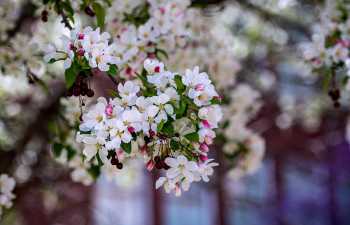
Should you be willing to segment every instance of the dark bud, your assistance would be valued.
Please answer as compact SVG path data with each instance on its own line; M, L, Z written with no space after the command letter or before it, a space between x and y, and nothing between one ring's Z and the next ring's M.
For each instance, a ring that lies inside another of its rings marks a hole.
M146 143L146 144L150 142L150 139L147 135L146 137L145 135L144 140Z
M85 103L82 103L82 106L85 106Z
M42 16L47 16L48 14L46 10L42 11Z
M160 157L159 156L155 156L157 157L154 157L154 161L158 163L160 161Z
M84 10L87 15L91 15L92 11L90 8L90 7L87 6Z
M75 97L76 95L76 97L80 95L80 92L78 92L74 91L73 93Z
M94 94L93 90L89 89L86 94L87 94L88 97L93 97L94 95Z
M80 94L83 96L84 96L88 93L87 92L86 90L82 90Z
M170 166L167 165L163 168L166 170L170 169Z
M179 137L179 133L175 133L175 136L178 137Z
M49 19L45 16L43 16L42 19L43 22L47 22L48 20Z
M162 166L160 162L158 162L155 167L158 169L162 169Z
M118 169L122 169L123 168L123 164L119 162L119 164L118 162L116 166Z
M95 16L95 12L91 12L90 16L93 17Z
M83 117L82 113L79 117L79 120L82 121L83 121L82 117Z
M68 89L66 92L66 96L69 97L70 97L74 94L73 93L72 91Z
M338 102L335 102L334 105L335 108L338 108L342 105Z
M112 156L112 158L116 158L116 152L114 152Z
M111 164L113 165L117 165L119 161L117 160L119 159L113 158L111 160Z
M80 92L81 90L82 89L78 86L75 86L73 90L75 92Z
M85 83L84 82L81 86L82 89L87 89L87 84Z
M160 161L159 163L163 169L164 168L166 167L164 166L168 165L164 162L166 161Z

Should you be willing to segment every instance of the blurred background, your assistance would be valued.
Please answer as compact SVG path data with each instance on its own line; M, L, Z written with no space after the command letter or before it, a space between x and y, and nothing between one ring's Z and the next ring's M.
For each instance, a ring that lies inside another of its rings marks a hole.
M40 62L34 73L39 81L31 85L29 75L14 68L12 72L16 76L7 76L1 72L0 81L0 173L10 173L16 180L14 206L3 213L0 224L97 224L101 225L116 224L172 224L299 225L350 225L350 174L349 96L348 92L342 92L341 107L335 110L327 94L327 90L321 90L323 76L312 72L312 65L305 63L302 57L304 47L313 33L327 34L332 23L330 16L336 9L332 0L240 0L230 1L201 0L192 2L191 6L200 10L200 18L191 18L189 29L195 30L204 24L208 35L194 40L192 50L204 43L208 53L202 52L202 58L225 51L232 56L225 67L230 73L223 72L215 74L216 85L223 86L220 93L229 93L237 88L240 83L247 83L259 93L248 109L259 105L246 123L247 128L263 138L266 145L261 164L258 169L250 174L232 172L232 163L227 156L227 143L231 141L224 135L218 137L208 155L220 164L208 184L202 181L192 184L190 189L177 198L172 193L166 194L163 188L155 189L155 182L162 174L157 170L147 171L142 159L129 158L121 172L107 172L94 183L86 186L72 178L71 171L62 160L54 160L52 150L52 130L48 124L62 113L61 106L68 103L59 99L66 95L62 65L45 65L39 52L35 55ZM23 46L34 43L38 45L34 51L40 52L41 47L50 37L55 43L63 31L67 33L58 16L49 12L49 23L41 22L41 11L45 8L40 1L1 0L0 5L0 33L1 37L0 58L4 62L9 52L5 44L12 36L23 42ZM107 76L101 76L92 83L96 90L95 96L111 96L101 88L116 89ZM187 57L173 53L174 57L169 59L170 68L182 64L181 68L193 68L185 66ZM74 16L75 20L86 25L93 23L93 19L77 12ZM109 21L113 20L117 10L112 7L107 14ZM69 104L75 103L79 117L78 99L73 99ZM225 85L233 76L235 81L230 85ZM107 20L106 30L113 32ZM24 54L29 50L23 47L20 51ZM214 43L221 48L209 47ZM232 114L225 114L226 119L230 118ZM196 50L197 56L201 54L201 50ZM210 65L208 70L216 71ZM242 94L242 101L248 96Z

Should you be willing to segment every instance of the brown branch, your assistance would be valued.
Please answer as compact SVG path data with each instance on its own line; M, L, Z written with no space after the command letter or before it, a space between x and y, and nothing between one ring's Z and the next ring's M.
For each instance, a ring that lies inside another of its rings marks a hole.
M118 82L112 75L108 74L107 74L114 84L118 86L119 83Z
M60 0L56 0L56 5L58 10L58 14L61 14L63 21L62 19L62 23L64 23L66 27L70 29L71 30L73 29L69 23L68 19L66 15L62 9L60 4Z

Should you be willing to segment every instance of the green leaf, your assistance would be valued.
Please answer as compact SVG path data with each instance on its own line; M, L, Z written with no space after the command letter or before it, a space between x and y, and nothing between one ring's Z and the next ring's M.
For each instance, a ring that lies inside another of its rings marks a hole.
M108 0L103 0L108 6L109 7L113 6L112 5L112 3Z
M74 25L75 23L75 21L73 15L69 13L66 14L69 19L73 22Z
M342 85L346 85L349 79L349 76L345 76L343 79L342 83L344 84Z
M121 142L121 147L123 150L125 152L129 154L131 153L131 147L132 149L131 142L131 141L128 143Z
M120 95L112 90L106 88L102 88L105 90L109 92L112 96L120 98Z
M178 93L182 93L185 89L185 87L183 83L182 82L182 77L178 75L175 75L174 79L174 83L175 82L177 87Z
M70 161L76 153L76 151L75 150L70 147L72 146L68 146L65 148L67 151L67 160Z
M76 74L81 72L83 70L82 66L78 65L79 64L74 64L74 66L73 70Z
M168 59L168 55L164 50L160 49L156 49L156 52L159 52L163 54L166 58L167 59Z
M199 140L199 136L197 132L193 132L193 133L186 134L184 137L188 140L190 141L197 142L198 144Z
M169 102L172 106L174 110L174 114L182 114L180 109L176 107L174 103L170 102Z
M51 121L50 122L49 121L47 125L49 130L54 133L56 132L56 126L55 122Z
M185 113L186 107L186 102L185 101L181 101L179 102L180 110L180 115L183 115Z
M91 175L94 180L94 182L96 182L100 174L100 166L95 166L93 165L89 170L90 175Z
M93 5L93 9L95 12L97 20L97 26L101 28L103 27L105 20L105 14L103 6L98 2L94 2Z
M68 88L72 86L74 82L76 77L76 73L74 72L73 65L71 65L71 67L65 70L65 74L66 88Z
M99 166L103 166L104 164L100 158L99 154L97 152L96 156ZM103 151L101 149L98 151Z
M119 76L118 75L118 67L114 64L110 64L110 68L109 69L106 73L115 77Z
M49 63L50 65L58 61L59 60L55 60L53 57L52 59L50 59Z
M60 156L63 148L63 145L60 143L54 143L53 147L54 153L54 154L56 158Z
M141 81L143 85L143 86L147 86L148 84L148 82L146 78L135 72L135 73L139 78Z
M176 141L172 139L171 138L170 145L171 149L174 150L178 150L179 148L179 143Z
M157 133L159 133L162 129L165 121L163 118L161 121L157 126Z
M115 152L115 150L110 150L112 151L108 151L108 155L107 158L110 159L111 159L111 158Z
M189 118L192 123L196 131L198 131L197 128L197 126L194 120L190 117L188 117L188 120Z
M42 2L44 5L48 3L50 1L48 0L43 0Z
M70 4L66 2L60 2L60 3L62 7L67 13L68 14L74 15L74 11Z
M222 105L222 104L217 98L213 97L211 100L211 104L213 104Z
M164 126L163 125L163 129L161 129L161 131L166 133L170 135L174 134L174 126L172 124L168 124Z
M324 81L322 85L322 89L324 90L327 86L330 80L331 76L329 73L327 73Z
M83 69L83 71L85 74L85 75L89 76L91 74L91 70L89 69Z

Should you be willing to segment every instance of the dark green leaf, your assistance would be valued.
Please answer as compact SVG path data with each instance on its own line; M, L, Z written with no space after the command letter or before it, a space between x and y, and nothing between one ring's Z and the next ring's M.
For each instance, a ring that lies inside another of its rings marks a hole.
M222 104L217 98L213 97L211 100L211 104L213 104L222 105Z
M100 174L100 166L96 166L92 165L92 166L89 170L90 175L91 175L94 180L94 182L96 182Z
M174 114L180 114L181 113L182 114L180 109L176 107L174 103L170 102L169 102L172 106L174 110Z
M160 49L156 49L156 52L159 52L163 54L166 58L167 59L168 59L168 55L164 50Z
M111 158L115 152L115 150L110 150L112 151L108 151L108 155L107 158L110 159L111 159Z
M182 93L185 89L185 87L183 83L182 82L182 77L178 75L175 75L174 80L175 84L176 82L177 89L179 94L183 94Z
M185 101L181 101L179 102L180 110L180 115L183 115L185 113L186 107L186 102Z
M98 2L94 2L93 5L93 9L96 15L97 21L97 26L101 28L103 27L105 20L105 14L103 6Z
M139 78L141 81L143 85L143 86L147 86L148 84L148 82L146 78L135 72L135 73Z
M66 88L68 88L72 86L74 82L76 77L76 72L75 74L73 67L75 66L71 65L71 67L65 70L65 74Z
M102 88L105 90L109 92L112 96L120 98L120 95L112 90L106 88Z
M43 0L42 2L44 5L48 3L50 1L48 0Z
M172 139L170 142L170 146L172 150L178 150L179 148L179 143L176 141Z
M74 25L75 23L75 22L74 18L72 14L66 13L68 14L66 14L69 19L73 22Z
M131 141L128 143L121 142L121 147L123 150L124 151L129 154L131 153L132 146L131 145Z
M83 71L85 74L85 75L89 76L91 74L91 70L89 69L83 69Z
M170 135L174 134L174 126L172 124L168 124L164 126L163 125L163 129L161 131L166 133Z
M54 143L53 148L55 157L57 158L58 157L62 154L61 153L63 146L61 143Z
M63 9L68 13L65 14L69 14L74 15L74 11L70 4L66 2L60 2L61 5Z
M161 121L157 126L157 133L159 133L162 129L165 121L163 118Z
M345 76L342 82L344 84L342 85L346 85L349 79L349 76Z
M76 151L69 146L68 145L65 149L67 150L67 160L70 161L76 153Z
M110 64L110 68L109 69L106 73L115 77L119 76L118 75L118 67L114 64Z
M73 70L76 74L81 72L83 70L82 66L78 65L79 64L74 64L74 66Z
M56 133L56 126L55 122L51 121L50 122L49 121L47 125L49 130L54 133L55 131Z
M193 133L186 134L184 137L188 140L190 141L197 142L198 144L199 140L199 136L197 132L193 132Z
M55 60L53 57L51 60L50 58L49 64L52 64L56 62L57 61L59 60Z

